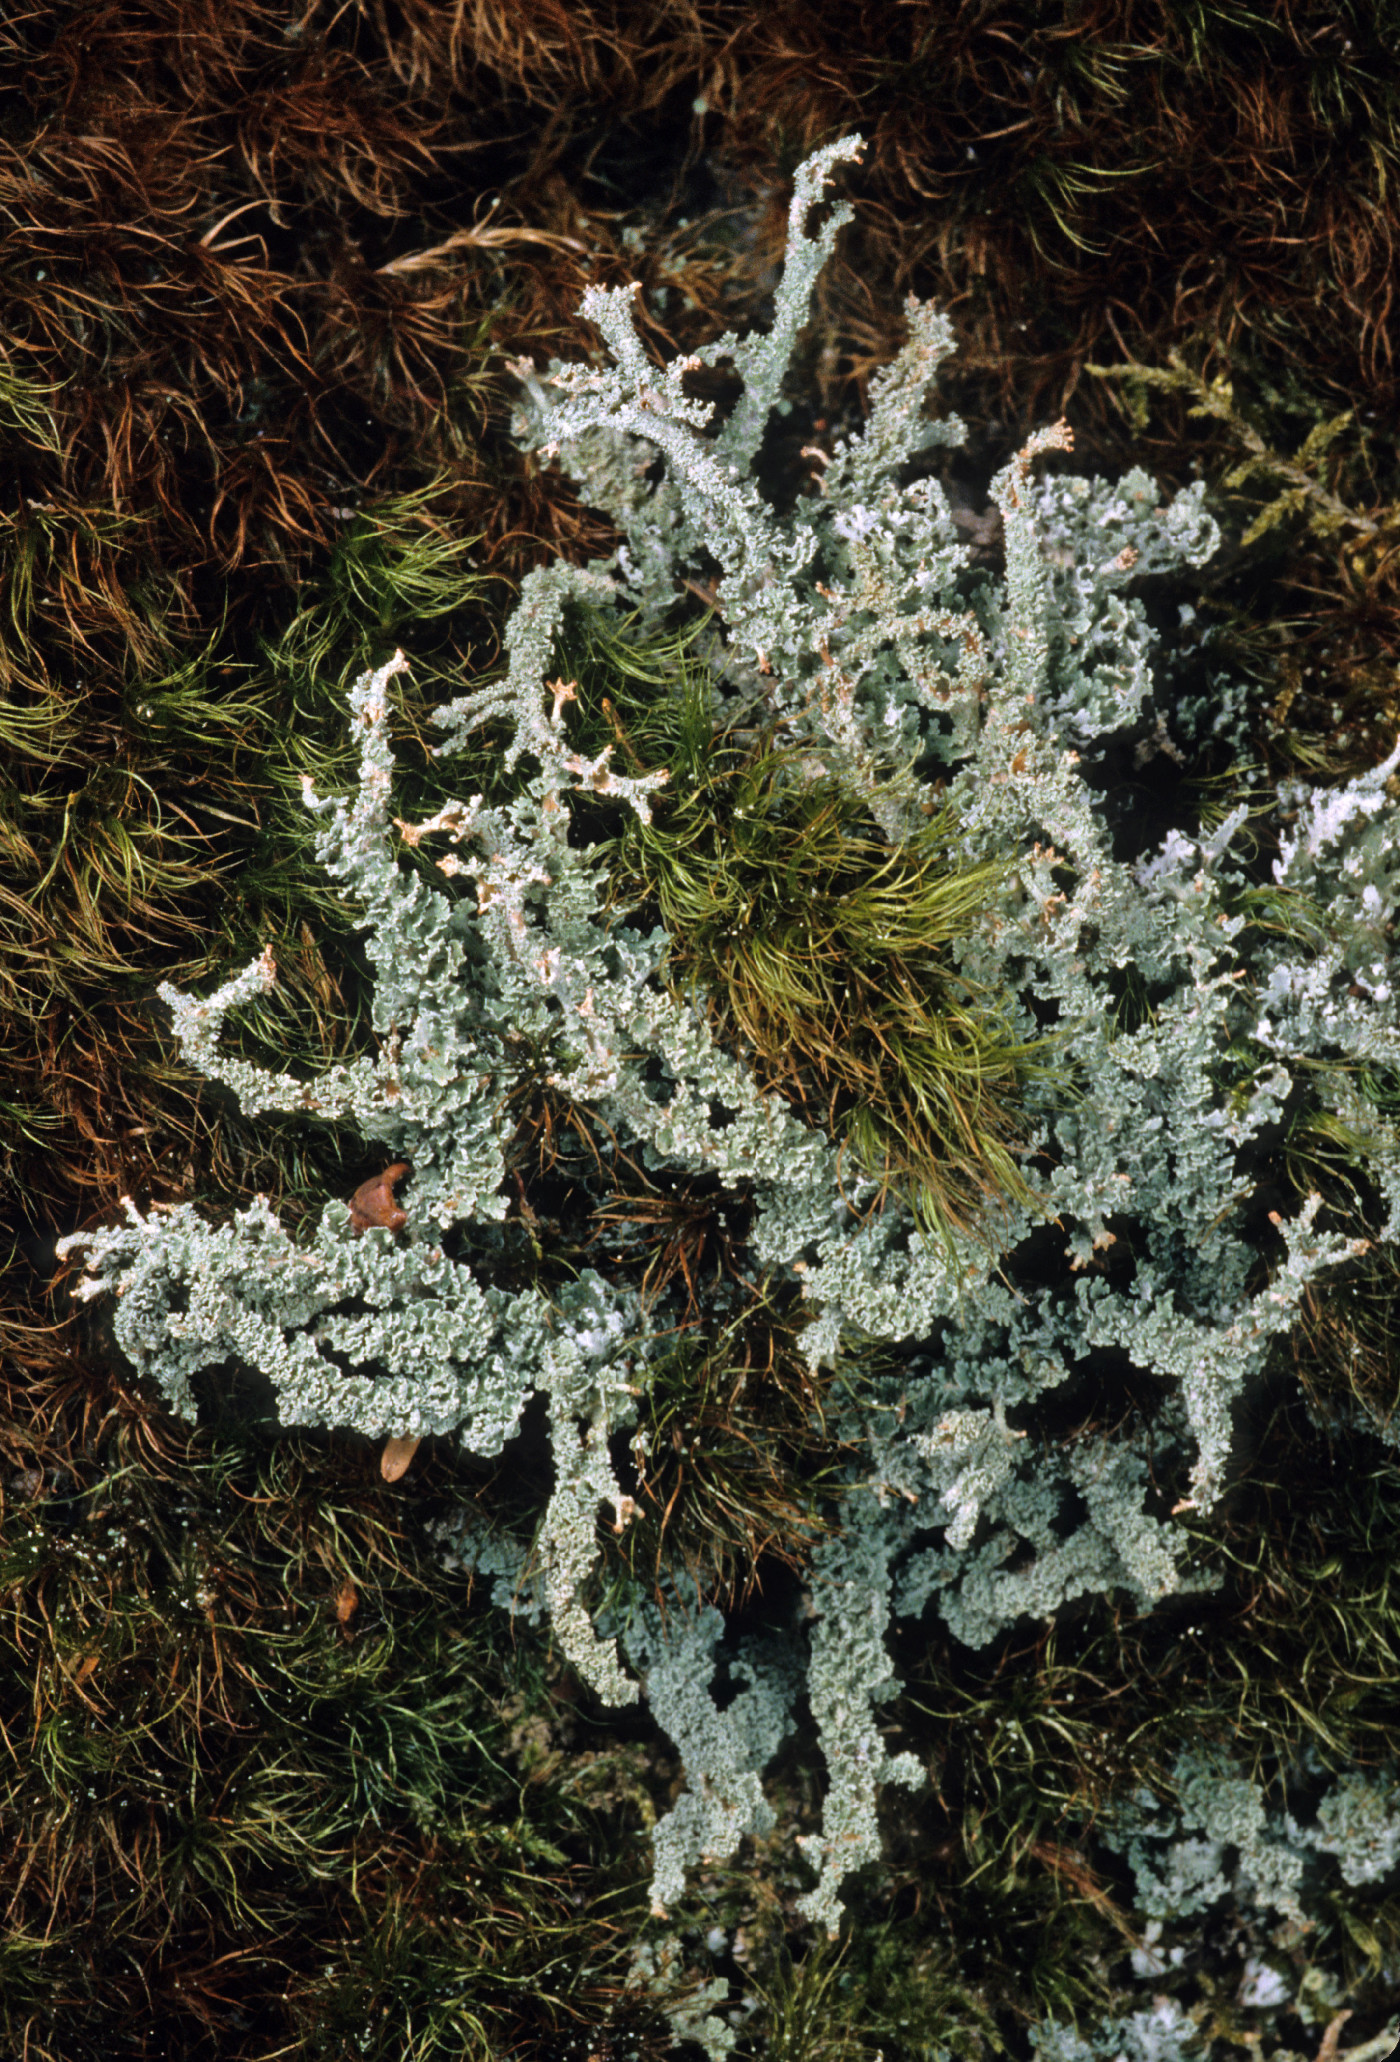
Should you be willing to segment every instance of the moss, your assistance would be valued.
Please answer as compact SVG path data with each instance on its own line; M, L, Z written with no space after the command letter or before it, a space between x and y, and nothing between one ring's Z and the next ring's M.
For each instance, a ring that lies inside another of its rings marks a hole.
M652 2053L645 2015L626 2002L629 1939L643 1915L649 1851L634 1803L636 1748L583 1746L559 1687L430 1556L421 1516L454 1494L446 1469L414 1487L416 1509L375 1482L368 1457L296 1440L176 1443L127 1408L106 1424L81 1480L45 1473L6 1514L4 1813L28 1838L6 1867L11 1912L3 2009L6 2046L68 2061L224 2053L230 2026L247 2052L495 2058L609 2024L632 2026L637 2053ZM551 1748L543 1782L539 1741L573 1742Z

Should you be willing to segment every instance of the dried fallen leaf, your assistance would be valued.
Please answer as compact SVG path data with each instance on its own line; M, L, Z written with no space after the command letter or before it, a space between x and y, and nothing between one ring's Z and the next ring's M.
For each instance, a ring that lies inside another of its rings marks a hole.
M349 1206L351 1229L358 1233L375 1226L398 1230L408 1222L407 1214L397 1202L393 1193L395 1184L410 1171L407 1163L399 1162L390 1166L381 1174L361 1184L350 1200Z
M381 1475L386 1482L396 1482L405 1474L421 1442L420 1437L394 1438L387 1441L381 1457Z
M1332 2018L1325 2029L1318 2053L1317 2062L1333 2062L1337 2055L1339 2037L1344 2026L1352 2015L1351 2009L1344 2009Z

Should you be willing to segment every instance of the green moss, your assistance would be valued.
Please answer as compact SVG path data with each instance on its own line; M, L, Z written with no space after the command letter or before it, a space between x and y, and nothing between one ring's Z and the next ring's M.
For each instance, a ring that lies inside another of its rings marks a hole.
M500 1636L500 1620L434 1564L406 1499L388 1497L356 1454L289 1440L153 1450L141 1419L107 1427L89 1482L48 1481L6 1520L3 1814L26 1829L28 1865L13 1884L2 2015L7 2049L74 2061L217 2051L215 2027L234 2025L263 2052L495 2060L510 2049L623 2017L628 1939L643 1915L649 1851L635 1805L634 1747L553 1748L546 1783L533 1756L541 1738L571 1741L574 1721L538 1660Z
M564 656L577 670L586 736L619 745L633 774L665 765L671 778L646 824L629 812L620 835L597 840L610 870L610 904L640 905L663 921L670 940L665 973L673 993L704 1003L717 1037L751 1061L756 1078L849 1148L851 1173L872 1175L909 1201L926 1238L974 1227L1004 1199L1031 1200L1014 1153L1021 1136L1020 1103L1028 1082L1052 1075L1053 1038L1018 1035L1005 1003L959 973L958 954L1012 863L971 865L958 857L958 824L952 811L937 812L906 844L892 848L880 834L863 797L830 776L817 755L783 742L779 724L760 733L716 726L713 689L692 649L704 622L640 649L595 621L581 624Z

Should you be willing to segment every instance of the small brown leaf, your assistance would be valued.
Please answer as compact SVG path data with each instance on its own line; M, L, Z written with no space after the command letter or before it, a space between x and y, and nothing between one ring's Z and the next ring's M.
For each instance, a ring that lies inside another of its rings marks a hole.
M381 1457L381 1476L387 1482L396 1482L406 1473L421 1442L420 1437L392 1438L387 1441Z
M393 1186L410 1171L408 1163L394 1163L377 1176L361 1184L349 1201L351 1229L360 1234L374 1225L397 1230L408 1223L407 1213L396 1203Z
M1317 2062L1332 2062L1338 2053L1338 2040L1343 2027L1352 2015L1351 2009L1344 2009L1330 2020L1325 2030L1318 2052Z

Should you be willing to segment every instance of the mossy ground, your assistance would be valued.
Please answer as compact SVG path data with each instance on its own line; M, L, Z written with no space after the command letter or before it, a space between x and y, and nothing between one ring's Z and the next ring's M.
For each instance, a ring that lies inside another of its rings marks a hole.
M299 782L348 783L342 684L401 642L414 663L395 705L408 813L430 812L447 787L501 783L492 744L440 768L427 712L492 663L515 583L532 563L604 551L604 527L508 442L506 357L574 353L583 287L641 278L650 342L668 354L765 318L793 167L817 144L858 125L871 141L765 479L789 499L897 344L906 290L950 306L964 342L945 392L973 429L948 485L975 497L1031 425L1066 412L1086 466L1209 478L1231 543L1194 586L1181 693L1221 670L1253 684L1252 756L1272 773L1337 778L1383 756L1400 721L1394 251L1400 124L1397 22L1386 8L1319 5L866 6L357 7L291 16L262 4L67 0L0 23L11 90L0 118L0 429L15 491L0 515L0 1165L13 1240L1 1326L5 1588L0 2043L29 2062L656 2055L669 2035L626 1971L645 1910L647 1827L678 1773L645 1719L612 1720L440 1561L428 1525L470 1501L523 1523L518 1484L429 1447L395 1486L352 1440L272 1435L234 1369L191 1431L140 1395L53 1278L52 1239L113 1215L120 1194L227 1210L262 1189L296 1222L375 1171L350 1141L277 1119L251 1124L177 1061L154 987L207 981L272 942L282 980L237 1035L310 1070L367 1043L367 984L352 921L314 867ZM1128 2009L1127 1873L1093 1843L1094 1813L1167 1763L1182 1723L1274 1773L1308 1741L1337 1762L1383 1760L1392 1732L1400 1465L1368 1432L1400 1403L1394 1254L1375 1252L1316 1294L1242 1435L1242 1481L1198 1548L1224 1588L1141 1619L1098 1600L972 1656L934 1629L897 1636L905 1693L887 1716L934 1780L890 1821L885 1863L856 1880L843 1941L814 1946L791 1912L808 1879L791 1843L816 1822L821 1762L803 1735L774 1772L779 1823L760 1860L703 1877L684 1923L688 1973L717 1966L753 1997L746 2052L791 2062L1021 2053L1034 2016ZM647 1401L652 1456L616 1576L682 1563L747 1614L780 1608L830 1507L829 1399L796 1361L793 1311L755 1282L729 1329L703 1321L709 1284L742 1281L743 1216L621 1164L597 1219L569 1222L570 1160L594 1146L523 1072L514 1156L523 1262L551 1223L550 1265L646 1251L650 1290L676 1314L676 1356ZM772 757L712 754L702 723L663 738L623 669L585 718L684 772L710 901L758 892L814 794L736 853L721 770L772 799ZM1284 2035L1310 2056L1344 2005L1355 2045L1394 2008L1400 1904L1365 1889L1285 1944L1301 2002ZM839 1117L838 1040L790 1054L793 988L719 952L710 920L690 924L690 964L735 1034L786 1058L784 1092ZM1251 2044L1233 1986L1266 1928L1234 1916L1202 1935L1178 1988L1223 2046ZM1013 1132L1017 1058L995 1041L951 1205L966 1210ZM1310 1134L1302 1107L1275 1178L1326 1177L1336 1212L1354 1209L1344 1141ZM677 898L675 817L648 850L618 854L618 892ZM1185 775L1164 758L1103 769L1131 809L1151 815ZM1045 1437L1134 1407L1104 1368ZM1206 737L1190 774L1203 797L1230 788L1235 754Z

